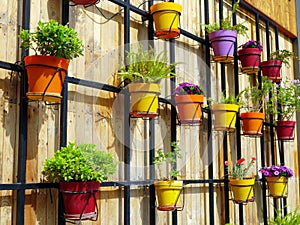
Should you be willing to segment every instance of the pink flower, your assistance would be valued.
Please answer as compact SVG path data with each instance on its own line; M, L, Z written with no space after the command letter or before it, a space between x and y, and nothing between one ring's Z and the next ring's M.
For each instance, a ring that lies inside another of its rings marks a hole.
M225 165L228 166L229 164L229 162L227 161L225 161Z

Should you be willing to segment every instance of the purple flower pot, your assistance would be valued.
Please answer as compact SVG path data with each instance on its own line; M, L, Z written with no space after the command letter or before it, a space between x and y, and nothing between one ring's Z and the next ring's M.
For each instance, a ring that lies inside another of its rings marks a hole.
M232 59L233 58L234 50L234 45L236 41L237 33L236 31L232 30L218 30L209 34L209 40L213 49L215 58L218 57L224 57L228 58L228 57Z

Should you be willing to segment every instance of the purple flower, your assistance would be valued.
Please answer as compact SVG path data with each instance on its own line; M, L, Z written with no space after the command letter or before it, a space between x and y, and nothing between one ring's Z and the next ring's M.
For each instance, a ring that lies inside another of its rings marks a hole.
M263 47L260 43L259 41L251 40L241 45L240 47L245 48L257 48L262 51Z
M176 95L186 95L186 94L190 95L194 94L195 95L203 95L204 93L203 91L198 85L186 82L182 83L180 83L177 88L174 89L173 94Z
M263 176L268 177L277 176L290 177L294 176L294 174L292 170L283 165L277 166L273 165L269 167L267 167L265 166L259 169L259 172L263 174Z

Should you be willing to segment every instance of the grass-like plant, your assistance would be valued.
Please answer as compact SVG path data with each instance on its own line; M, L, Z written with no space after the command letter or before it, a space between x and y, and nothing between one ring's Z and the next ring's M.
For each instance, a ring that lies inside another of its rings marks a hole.
M285 215L284 216L283 209L280 210L275 210L277 215L273 218L268 220L268 224L271 225L299 225L300 223L300 214L297 209L294 210L290 212Z

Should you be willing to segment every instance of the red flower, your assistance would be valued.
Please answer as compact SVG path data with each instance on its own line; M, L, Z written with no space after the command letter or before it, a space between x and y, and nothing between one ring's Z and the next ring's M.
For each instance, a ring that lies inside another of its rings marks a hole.
M238 160L237 163L237 164L241 165L245 160L245 158L242 158Z
M229 164L229 162L227 161L225 161L225 165L228 166Z
M256 157L252 157L252 161L256 161Z

